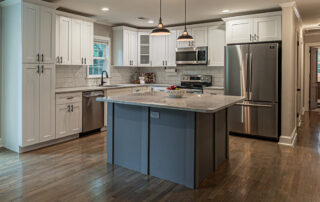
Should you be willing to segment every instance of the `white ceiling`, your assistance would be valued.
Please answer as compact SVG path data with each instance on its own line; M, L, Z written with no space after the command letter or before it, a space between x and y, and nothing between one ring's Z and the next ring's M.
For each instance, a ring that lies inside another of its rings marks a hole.
M94 15L101 21L112 24L129 24L142 27L155 26L159 18L159 0L54 0L56 5ZM187 0L188 8L188 13L187 20L191 22L210 20L227 16L220 11L228 9L232 12L227 15L233 15L236 13L248 12L267 9L280 8L279 4L287 2L292 0ZM165 25L184 23L184 0L162 0L163 14L163 21ZM311 24L320 23L320 0L297 0L297 4L303 20L307 25ZM138 20L137 17L144 17L155 21L154 25L150 25L145 21ZM102 6L110 8L110 11L106 12L101 11Z

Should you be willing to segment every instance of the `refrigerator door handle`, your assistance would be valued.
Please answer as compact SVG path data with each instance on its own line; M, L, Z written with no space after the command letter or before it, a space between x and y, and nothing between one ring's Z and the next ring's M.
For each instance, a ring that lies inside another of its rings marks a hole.
M249 58L249 69L250 75L249 78L250 76L249 89L249 100L252 100L252 53L250 53Z
M272 105L257 104L247 104L239 103L235 105L241 106L254 107L260 107L271 108L274 106Z

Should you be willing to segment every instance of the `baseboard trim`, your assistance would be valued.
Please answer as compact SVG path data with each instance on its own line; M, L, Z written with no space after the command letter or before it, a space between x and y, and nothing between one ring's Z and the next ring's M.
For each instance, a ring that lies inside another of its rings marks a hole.
M280 139L278 144L286 146L294 146L296 141L297 133L296 128L295 128L292 133L290 137L284 136L280 136Z
M64 142L79 138L79 134L74 134L76 135L67 136L69 137L64 137L59 139L55 139L47 142L41 143L38 144L25 147L20 147L19 152L20 153L28 152L34 150L50 146Z

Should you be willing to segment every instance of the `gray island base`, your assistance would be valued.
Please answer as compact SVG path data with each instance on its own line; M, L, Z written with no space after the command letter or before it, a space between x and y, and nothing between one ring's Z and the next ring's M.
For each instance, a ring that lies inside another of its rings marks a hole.
M108 102L107 123L107 158L108 163L114 164L152 176L171 181L193 189L197 188L203 180L215 170L228 158L228 140L227 109L238 102L242 101L243 97L227 96L205 95L187 95L183 98L179 99L169 99L165 93L150 92L148 93L139 93L122 96L109 97L96 99L99 101Z

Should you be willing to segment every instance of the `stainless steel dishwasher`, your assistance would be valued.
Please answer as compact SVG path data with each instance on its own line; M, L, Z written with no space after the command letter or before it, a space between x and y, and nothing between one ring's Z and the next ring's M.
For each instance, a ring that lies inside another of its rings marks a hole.
M97 103L96 98L100 97L104 97L104 92L102 91L92 91L88 92L83 92L82 97L82 132L84 133L95 130L100 129L105 126L104 125L104 103L102 102L98 102Z

